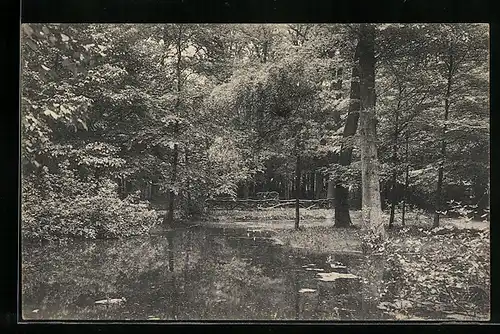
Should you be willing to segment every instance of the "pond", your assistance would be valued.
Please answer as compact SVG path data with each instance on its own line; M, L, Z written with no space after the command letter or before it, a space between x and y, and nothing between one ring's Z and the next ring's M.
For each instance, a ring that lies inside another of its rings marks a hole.
M369 281L360 278L365 266L362 256L354 254L305 255L288 249L272 238L272 232L217 228L174 229L161 235L119 240L75 241L65 245L23 245L22 262L22 308L24 320L284 320L366 320L389 319L377 306L372 297L377 293L376 278Z

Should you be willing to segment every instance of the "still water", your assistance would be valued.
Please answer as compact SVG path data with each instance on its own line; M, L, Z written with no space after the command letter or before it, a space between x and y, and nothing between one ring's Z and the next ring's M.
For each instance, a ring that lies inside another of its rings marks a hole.
M365 265L361 255L334 254L312 255L299 254L279 245L269 232L234 229L177 229L161 235L121 240L76 241L66 245L23 245L22 260L22 301L23 319L66 320L327 320L373 320L390 318L377 308L373 298L378 292L373 283L382 278L373 277L369 282L361 278ZM119 303L107 304L109 299L121 299ZM100 300L107 300L102 304L95 304Z

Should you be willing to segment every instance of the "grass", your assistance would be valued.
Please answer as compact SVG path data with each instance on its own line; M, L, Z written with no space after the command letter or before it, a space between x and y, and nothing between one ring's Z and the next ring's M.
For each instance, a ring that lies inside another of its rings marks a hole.
M350 228L334 228L334 209L301 209L300 230L294 230L295 208L273 208L271 209L245 210L217 210L212 212L211 219L202 225L231 228L261 229L270 230L276 233L275 237L288 247L306 252L322 253L343 252L361 252L361 242L359 230ZM432 217L424 212L407 212L406 226L403 230L417 231L429 229L432 225ZM471 229L476 230L488 228L490 224L482 222L468 222L463 219L442 218L441 225L461 229ZM400 213L396 212L394 229L388 235L397 237L402 230L400 222ZM351 211L351 219L355 227L360 225L361 211ZM389 215L384 213L384 220L389 221Z
M217 220L222 222L229 221L259 221L282 220L295 220L295 208L275 208L273 209L243 210L217 210L212 213L212 216ZM318 220L333 219L333 210L325 209L310 209L312 210L300 209L301 220Z
M267 224L277 228L285 228L289 227L293 228L293 222L295 219L295 208L273 208L271 209L243 210L215 210L211 212L209 221L225 224L229 223L234 224L239 224L244 223L253 224L257 222ZM300 226L332 226L334 222L334 209L300 209ZM489 223L474 221L468 221L464 219L441 217L441 226L451 225L459 228L476 229L484 229L489 227ZM411 211L406 213L406 226L428 227L432 227L432 215L416 211ZM351 219L354 225L358 227L361 217L361 211L353 209L350 213ZM400 212L396 212L394 226L400 226L401 216ZM383 219L386 221L390 220L388 212L383 212Z
M285 246L295 249L303 250L304 252L319 253L323 254L326 253L361 253L361 241L358 230L354 229L335 229L331 227L316 226L314 227L306 227L299 230L295 230L283 229L278 231L275 237L283 242Z

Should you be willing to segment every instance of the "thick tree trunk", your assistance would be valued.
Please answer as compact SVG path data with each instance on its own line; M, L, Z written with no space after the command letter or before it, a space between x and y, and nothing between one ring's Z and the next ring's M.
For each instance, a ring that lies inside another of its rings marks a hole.
M380 195L379 168L377 154L376 131L375 96L375 57L374 53L375 39L375 29L373 25L369 24L362 24L360 31L360 55L359 59L360 69L360 92L361 102L360 125L360 144L361 158L362 180L362 227L385 240L385 232L382 219L382 215Z
M347 118L343 133L343 139L344 141L341 146L338 163L342 166L346 166L350 165L352 158L353 142L353 137L356 133L358 124L360 105L360 88L358 62L359 56L359 46L358 44L354 57L354 63L352 68L350 92L350 96L349 109ZM340 180L336 180L335 189L335 227L348 227L352 225L349 210L349 190L343 186Z
M335 222L334 227L350 227L352 224L350 217L349 208L349 192L347 188L342 186L338 184L335 189Z
M435 207L435 212L433 224L433 228L439 226L440 215L440 211L442 211L442 202L441 204L442 196L442 190L444 175L444 170L443 166L446 155L446 143L445 136L447 129L447 123L449 116L450 103L452 80L453 76L454 64L453 53L450 47L449 54L446 95L445 93L444 120L445 124L443 125L442 134L440 156L441 159L438 170L438 177L436 190Z
M301 167L300 154L297 150L296 157L295 179L295 229L299 229L300 215L300 209L299 202L301 189L300 184L301 186Z
M409 149L408 151L409 145L409 136L407 131L405 141L405 160L406 164L405 175L405 183L403 193L402 217L402 226L405 226L405 216L406 210L407 196L409 184Z

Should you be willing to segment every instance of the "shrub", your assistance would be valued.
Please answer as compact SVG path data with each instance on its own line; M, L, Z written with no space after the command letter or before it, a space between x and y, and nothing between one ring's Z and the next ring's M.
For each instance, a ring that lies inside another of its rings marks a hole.
M490 273L489 229L483 232L468 230L448 229L448 233L443 233L447 228L436 228L429 231L422 231L422 235L417 236L404 233L398 236L394 236L386 242L387 261L388 267L386 286L386 297L390 300L398 299L405 302L413 308L434 312L439 311L446 313L462 313L468 315L487 314L489 309ZM400 313L397 304L388 305Z
M22 231L24 239L41 239L50 240L70 237L77 238L114 238L141 234L146 233L158 218L156 211L150 210L147 203L139 201L137 196L130 196L123 200L119 198L115 184L110 179L105 179L93 185L88 184L66 175L57 177L45 171L39 175L38 182L46 183L43 191L36 187L33 179L23 179L22 204L21 218L22 222ZM86 191L78 191L78 189L86 189ZM96 191L91 191L94 187Z

